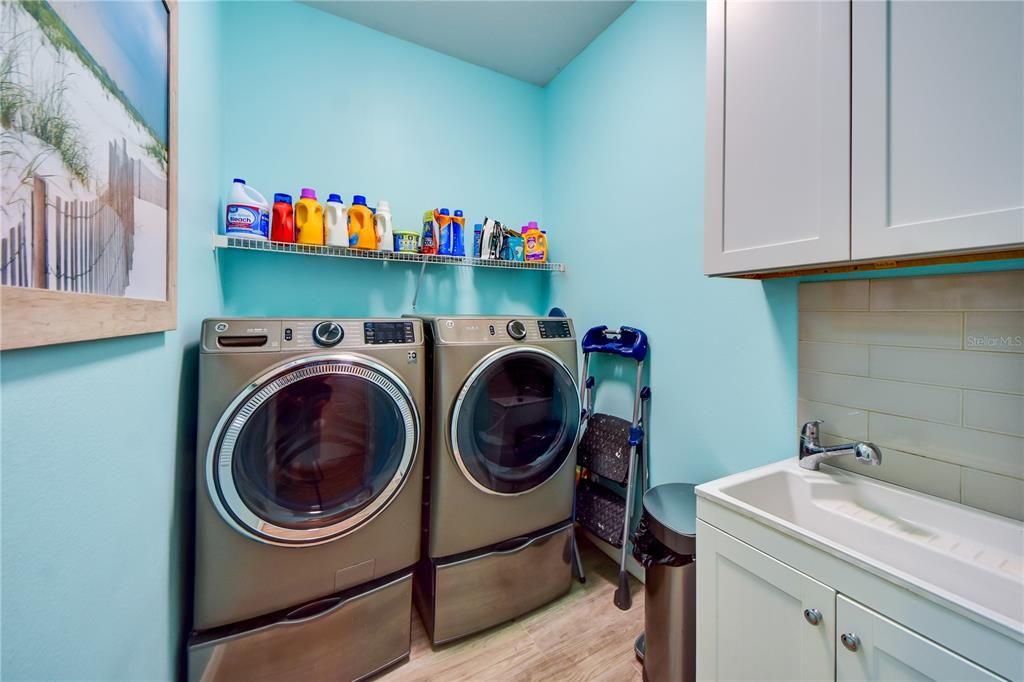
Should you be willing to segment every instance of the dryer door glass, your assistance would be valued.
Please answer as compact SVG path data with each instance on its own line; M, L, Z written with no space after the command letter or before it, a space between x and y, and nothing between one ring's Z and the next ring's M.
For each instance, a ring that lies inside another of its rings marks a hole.
M272 378L239 407L221 439L218 480L222 496L238 522L263 537L290 542L322 541L350 530L382 509L400 488L412 463L418 432L411 401L403 386L392 377L364 363L330 360L306 362Z
M463 387L453 412L451 436L458 465L476 486L489 491L504 494L517 494L536 488L554 475L572 453L580 425L580 405L575 378L556 356L540 349L515 348L493 355L476 369Z

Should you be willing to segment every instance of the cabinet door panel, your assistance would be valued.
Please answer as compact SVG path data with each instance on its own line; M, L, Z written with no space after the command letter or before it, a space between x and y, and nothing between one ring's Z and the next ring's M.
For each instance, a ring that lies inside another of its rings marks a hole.
M761 270L849 259L849 89L850 5L844 2L720 0L708 2L708 81L706 170L705 271L709 274Z
M1008 246L1024 241L1024 3L994 1L857 1L853 6L851 233L853 259Z
M954 653L842 595L838 595L836 610L837 638L844 634L857 636L856 651L848 650L845 645L839 643L836 658L836 679L846 681L860 680L913 681L948 680L998 680L1002 679Z
M809 577L703 522L698 521L697 581L698 587L697 677L703 680L816 680L831 679L834 673L835 647L834 591ZM818 625L811 625L804 617L804 609L815 609L821 614Z

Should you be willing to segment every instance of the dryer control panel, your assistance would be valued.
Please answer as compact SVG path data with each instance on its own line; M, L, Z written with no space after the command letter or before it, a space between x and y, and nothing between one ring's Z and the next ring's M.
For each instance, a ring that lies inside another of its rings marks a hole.
M532 318L528 317L516 318L456 317L451 318L437 317L433 325L437 342L448 344L506 342L507 343L536 343L550 340L575 339L571 320L564 318Z

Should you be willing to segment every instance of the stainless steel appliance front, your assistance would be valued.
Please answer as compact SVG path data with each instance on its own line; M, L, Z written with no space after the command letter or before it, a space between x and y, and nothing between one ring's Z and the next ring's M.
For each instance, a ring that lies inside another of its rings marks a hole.
M425 405L424 334L418 320L225 318L205 321L201 337L196 472L194 631L203 633L282 611L364 585L411 568L419 558L423 463L422 415Z

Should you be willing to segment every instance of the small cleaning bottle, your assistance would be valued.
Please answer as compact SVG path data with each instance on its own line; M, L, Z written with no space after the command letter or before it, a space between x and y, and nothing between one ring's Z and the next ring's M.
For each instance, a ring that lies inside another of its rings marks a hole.
M463 258L466 254L465 243L465 220L463 210L457 209L453 212L452 223L452 242L451 255Z
M452 220L448 208L441 208L435 215L435 219L437 223L437 229L439 236L439 241L437 251L438 255L452 255Z

